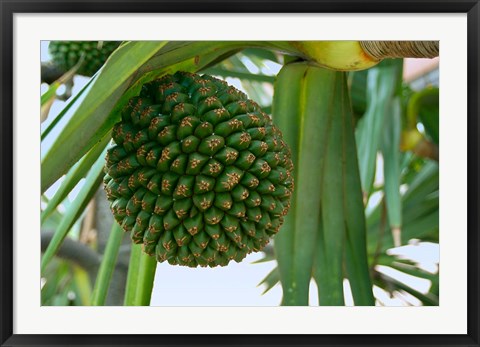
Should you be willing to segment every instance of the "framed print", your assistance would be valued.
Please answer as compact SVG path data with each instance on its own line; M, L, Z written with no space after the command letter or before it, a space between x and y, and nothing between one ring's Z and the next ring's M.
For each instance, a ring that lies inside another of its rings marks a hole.
M1 59L2 151L1 190L1 346L34 345L293 345L435 345L478 346L478 166L479 2L424 2L390 3L385 1L243 2L33 2L1 1L2 23Z

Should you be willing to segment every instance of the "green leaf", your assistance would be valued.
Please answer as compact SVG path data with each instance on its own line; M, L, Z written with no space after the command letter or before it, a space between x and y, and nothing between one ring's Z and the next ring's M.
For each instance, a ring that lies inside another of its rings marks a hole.
M343 118L343 160L344 164L343 169L343 178L344 184L343 195L345 214L346 237L345 246L345 263L355 305L370 306L375 305L375 300L373 296L367 253L366 242L366 225L360 177L359 172L357 154L354 131L354 120L347 101L344 101L344 108L342 112ZM344 92L343 99L348 100L348 91L344 85Z
M406 193L404 194L403 199L405 206L414 205L423 200L424 200L427 195L439 189L439 166L437 162L432 161L428 161L424 166L421 171L417 174L410 184Z
M70 278L68 282L65 286L62 291L55 295L52 301L52 306L69 306L70 302L69 295L69 293L73 286L71 279Z
M438 273L434 274L428 272L413 265L409 264L407 264L398 259L394 259L392 263L389 266L397 270L405 273L409 275L425 279L432 281L434 281L439 278L438 277Z
M344 305L343 283L343 261L345 246L346 227L345 222L346 213L343 198L343 167L344 163L343 152L344 135L343 131L344 115L344 100L343 73L336 73L331 92L331 99L327 109L329 121L324 123L328 130L325 135L324 157L322 177L322 185L320 190L321 198L321 214L322 226L318 231L317 237L320 247L317 248L318 260L315 270L315 278L318 288L319 304L323 306L339 306Z
M54 82L53 84L49 86L49 88L41 97L41 122L42 122L47 118L51 108L56 98L56 92L60 85L59 84Z
M41 301L42 305L50 305L58 290L68 279L70 275L69 267L67 261L60 260L51 263L47 269L46 273L43 277L46 279L46 283L44 285L41 290Z
M103 178L104 156L106 153L106 149L94 164L85 179L84 185L78 195L67 209L60 224L56 230L41 260L41 272L43 273L46 267L60 247L64 239L67 235L69 231L83 212L97 190Z
M320 221L318 215L320 208L323 161L329 130L328 122L331 118L332 100L332 93L336 76L334 71L314 67L301 63L285 66L279 74L275 87L273 110L275 116L274 120L282 131L286 142L290 145L295 169L295 190L292 197L292 209L285 218L285 222L275 241L275 245L282 283L283 291L283 305L308 305L310 280L312 273L315 250L316 239Z
M108 293L109 286L116 264L119 249L123 239L124 233L121 227L114 220L110 234L97 275L91 301L91 306L101 306L105 305L105 301Z
M379 148L384 125L384 119L389 112L389 107L397 85L398 75L398 64L389 61L385 61L368 70L367 87L367 109L365 114L360 120L357 127L356 135L357 139L360 174L362 185L362 189L365 195L369 196L371 192L375 174L377 155Z
M275 267L257 286L265 285L265 289L262 293L262 295L266 294L267 292L273 288L276 284L280 282L280 275L277 267Z
M41 227L46 230L50 229L50 230L54 229L53 230L57 228L61 221L63 217L63 216L59 211L55 209L56 210L52 211L48 217L46 217L44 221L42 221Z
M295 213L289 216L295 219L294 257L293 270L295 274L295 282L299 299L303 297L303 304L308 304L308 295L313 265L315 249L315 242L319 227L319 211L326 206L328 197L326 193L334 184L325 184L325 182L333 177L327 177L331 171L329 166L334 165L336 158L329 156L329 152L335 145L330 142L333 138L342 140L337 131L341 132L341 110L336 102L342 94L336 94L338 83L341 75L333 71L321 68L309 67L301 80L302 88L297 118L300 123L300 131L298 135L298 161L294 163L296 171L295 190L291 203L296 206ZM339 231L330 229L333 235L325 236L327 247L333 246L330 255L338 250L338 238L333 234ZM335 117L339 118L339 129L335 128L336 123ZM343 240L339 240L342 248ZM342 178L340 166L340 179Z
M412 239L421 239L429 238L433 241L438 240L439 220L439 211L438 209L428 212L413 220L407 220L406 218L402 229L401 240L404 245L407 241ZM385 233L380 246L380 251L384 252L388 249L394 247L393 237L391 233ZM378 246L376 237L374 237L375 233L378 233L378 230L372 229L368 231L373 237L368 237L368 247L370 255L374 253Z
M56 97L56 92L58 88L60 85L59 84L54 82L50 85L48 90L44 93L41 96L41 106L43 106L47 103L53 98L54 100Z
M433 212L439 208L439 191L437 190L433 192L426 195L423 200L418 202L414 204L408 204L404 209L403 214L403 218L405 221L405 223L410 223L415 220L423 216Z
M269 251L269 246L266 247L268 248L264 248L261 253L262 253L262 258L259 259L251 262L251 264L257 264L264 263L276 260L275 255L273 251Z
M426 161L422 160L421 168L417 170L416 168L407 168L407 172L403 173L404 176L411 176L412 178L407 184L407 190L402 197L402 220L406 223L408 219L411 221L410 214L417 215L420 210L419 208L423 202L428 201L428 196L435 197L434 193L438 191L439 186L438 167L438 163L431 161ZM382 213L382 204L378 204L373 211L369 213L367 220L368 229L375 229L374 233L376 233ZM411 175L411 171L415 170L414 175Z
M387 214L390 227L394 236L396 247L400 246L400 232L402 224L402 206L400 190L401 175L400 166L400 158L401 114L401 105L399 97L395 97L392 101L391 105L392 109L391 114L385 120L385 128L383 134L383 144L382 149L384 168L384 188Z
M108 134L97 144L77 163L70 169L55 194L41 213L41 223L43 224L45 221L56 208L68 195L72 190L85 175L92 166L95 161L97 161L107 145L110 139L110 134Z
M414 289L407 285L387 275L382 273L381 276L384 280L388 281L391 286L393 286L392 290L402 290L412 295L418 299L426 306L439 306L439 301L437 297L431 293L423 294Z
M272 83L276 80L274 76L270 76L259 74L255 74L247 72L243 72L228 70L221 68L216 67L212 67L207 69L203 70L204 73L211 75L215 75L223 77L231 77L238 78L243 81L245 80Z
M88 273L84 269L79 266L73 265L73 277L75 288L75 292L79 299L81 306L88 306L90 302L90 299L92 291L90 280Z
M298 162L298 136L300 129L298 118L298 113L300 97L302 90L302 86L298 82L306 72L307 66L300 64L293 64L282 69L277 77L275 84L273 103L274 122L282 132L284 141L290 145L292 160L294 164ZM283 305L295 299L289 300L286 296L293 296L293 284L294 280L293 267L294 255L295 221L294 217L297 206L293 203L278 234L276 235L274 245L283 292ZM297 181L297 177L296 170L294 170L294 180Z
M128 87L136 72L149 58L165 45L165 42L147 41L126 43L117 49L109 58L95 79L86 97L75 111L72 117L42 160L42 193L63 174L98 141L103 137L108 130L103 132L98 130L108 120L111 110L121 96Z
M275 241L275 248L283 291L282 305L308 305L309 287L312 271L319 289L319 301L321 305L343 305L343 258L346 251L357 304L370 305L374 303L366 253L366 237L364 212L358 168L350 104L345 73L342 73L298 63L285 66L277 77L273 106L274 120L284 134L284 140L291 146L296 188L292 198L292 207ZM349 249L345 250L345 235L349 241ZM352 219L346 214L352 214Z
M263 106L262 109L264 112L270 115L272 114L272 107L271 105L269 106Z
M255 62L255 58L261 60L261 61L268 60L278 63L280 63L278 55L268 50L257 48L249 48L247 49L242 50L243 54L249 57Z
M409 223L404 225L402 232L402 239L404 243L411 239L417 239L432 238L438 241L439 219L439 210L437 209L421 217L420 217ZM392 247L394 243L386 242Z

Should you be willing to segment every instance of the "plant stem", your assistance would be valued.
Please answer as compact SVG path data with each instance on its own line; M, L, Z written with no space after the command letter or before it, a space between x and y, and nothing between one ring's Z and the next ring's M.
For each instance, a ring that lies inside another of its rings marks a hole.
M148 306L150 302L153 285L157 263L155 257L150 256L142 252L142 245L133 244L132 246L127 279L124 306Z
M124 233L120 226L114 221L110 234L102 261L99 269L92 296L91 302L92 306L104 306L110 283L115 266L117 257Z
M136 291L135 296L134 305L139 306L149 306L151 297L157 262L155 256L150 256L142 252L141 252L139 264L137 283Z
M124 303L125 306L131 306L135 305L134 300L135 302L135 297L137 288L138 278L138 272L140 263L141 249L141 245L132 244L129 264L127 278L125 294Z
M79 298L81 302L82 306L88 306L92 295L91 283L88 272L84 269L77 265L73 265L73 278L74 284L79 295Z

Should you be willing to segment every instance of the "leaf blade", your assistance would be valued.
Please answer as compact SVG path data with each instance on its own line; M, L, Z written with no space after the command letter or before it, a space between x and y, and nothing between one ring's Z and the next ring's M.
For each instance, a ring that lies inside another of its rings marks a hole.
M366 196L370 195L372 189L375 173L377 154L379 148L384 122L385 115L387 114L387 109L392 98L397 84L398 73L397 68L393 63L384 61L378 65L368 70L367 83L367 111L358 123L356 133L358 148L359 166L363 192Z
M108 133L104 138L77 163L67 174L64 180L55 194L41 213L41 224L45 221L55 209L67 196L77 184L85 175L99 157L102 152L103 152L109 141L110 136Z
M96 77L87 95L63 130L59 135L50 149L45 155L42 161L42 193L57 179L80 157L88 151L93 144L103 137L104 133L98 133L99 126L109 117L110 111L126 89L137 70L156 52L165 45L165 42L130 42L121 46L111 55L102 69Z
M357 152L353 123L354 121L350 106L346 97L344 103L344 108L343 112L344 120L343 128L344 134L344 165L343 169L344 191L345 224L346 228L345 253L345 258L347 274L349 279L355 305L372 306L376 303L373 295L367 254L366 239L366 228L365 213L362 198L362 190L358 165ZM348 90L344 84L344 96L348 96Z
M111 229L110 234L97 275L92 295L91 302L91 306L103 306L105 303L110 283L115 267L121 243L122 243L124 232L120 226L114 221Z
M102 182L103 176L104 159L102 155L95 163L85 179L85 184L80 191L78 195L67 210L60 224L56 230L53 237L43 255L41 262L41 272L43 273L46 267L60 247L64 239L67 235L70 229L82 213L95 193L101 182ZM104 154L107 152L104 149Z

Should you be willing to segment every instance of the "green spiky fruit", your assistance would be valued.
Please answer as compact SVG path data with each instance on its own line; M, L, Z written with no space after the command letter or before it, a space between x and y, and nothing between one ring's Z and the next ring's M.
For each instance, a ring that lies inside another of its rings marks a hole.
M292 164L289 148L282 139L282 134L273 124L271 118L242 92L211 76L178 72L143 85L140 95L131 99L121 113L122 120L113 127L112 136L116 144L108 150L106 161L105 189L116 221L129 233L134 243L141 244L147 254L156 256L157 261L188 266L225 266L232 260L239 262L252 252L261 250L278 231L289 208L293 185Z
M49 44L49 53L51 54L53 61L63 69L68 70L77 64L82 56L84 57L83 63L77 71L77 74L90 77L95 74L104 63L113 51L118 47L121 42L119 41L51 41Z

